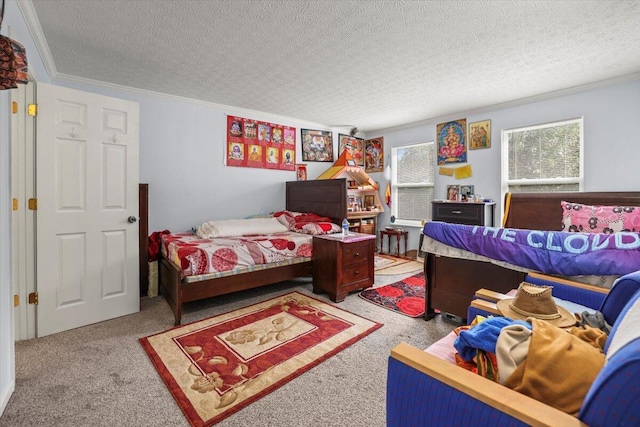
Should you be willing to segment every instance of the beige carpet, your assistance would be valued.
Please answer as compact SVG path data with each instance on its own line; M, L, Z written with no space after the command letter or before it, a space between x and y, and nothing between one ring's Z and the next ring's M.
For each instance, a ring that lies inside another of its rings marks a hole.
M422 270L423 264L420 262L405 258L399 258L384 254L375 255L375 260L374 262L376 275L394 275L414 272Z

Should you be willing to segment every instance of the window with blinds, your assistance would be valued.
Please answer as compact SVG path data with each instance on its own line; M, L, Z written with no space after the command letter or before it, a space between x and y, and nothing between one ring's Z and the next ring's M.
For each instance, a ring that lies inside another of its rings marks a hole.
M502 165L502 192L548 192L581 191L583 182L583 118L569 120L502 131L502 144L503 148Z
M423 220L429 220L431 216L431 202L434 197L435 153L435 142L429 142L392 148L392 174L391 178L392 196L392 213L396 218L396 224L420 226Z

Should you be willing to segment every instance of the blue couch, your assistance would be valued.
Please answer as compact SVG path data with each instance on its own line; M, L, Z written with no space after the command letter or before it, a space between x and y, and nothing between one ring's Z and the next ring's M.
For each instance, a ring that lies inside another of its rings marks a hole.
M420 349L401 343L392 350L388 365L387 390L387 426L481 426L636 426L640 424L640 351L640 271L624 276L617 280L609 293L603 296L588 295L595 300L601 300L598 308L613 327L604 349L606 357L605 366L591 386L577 418L565 413L441 359ZM584 299L578 298L578 303L585 303Z

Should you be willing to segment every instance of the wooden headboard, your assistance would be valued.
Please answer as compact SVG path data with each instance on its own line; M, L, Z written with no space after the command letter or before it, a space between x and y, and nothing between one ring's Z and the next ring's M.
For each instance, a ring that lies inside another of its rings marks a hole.
M313 213L331 218L336 224L340 224L347 214L347 191L346 178L340 179L315 180L301 181L294 181L286 182L286 209L291 211Z
M559 231L562 227L562 214L561 201L571 202L592 205L619 206L640 206L640 192L562 192L560 193L511 193L509 206L507 202L509 195L505 197L505 208L506 220L503 227L537 230Z

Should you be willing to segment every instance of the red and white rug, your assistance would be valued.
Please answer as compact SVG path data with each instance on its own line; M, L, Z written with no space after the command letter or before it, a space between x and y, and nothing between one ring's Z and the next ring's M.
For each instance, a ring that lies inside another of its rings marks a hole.
M391 284L364 290L358 295L368 301L387 309L412 317L418 317L423 315L425 311L425 290L426 282L424 273L420 273Z
M210 426L271 392L376 330L382 325L300 293L293 292L254 305L189 324L180 326L158 334L140 339L142 346L191 425L196 426Z

